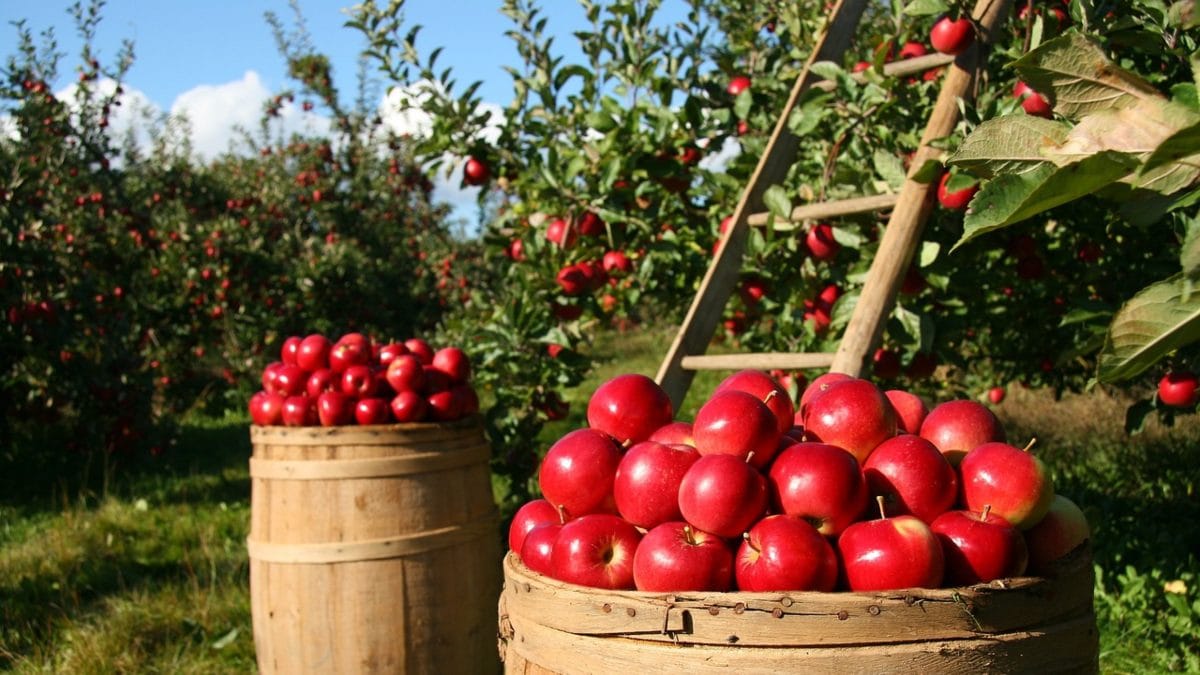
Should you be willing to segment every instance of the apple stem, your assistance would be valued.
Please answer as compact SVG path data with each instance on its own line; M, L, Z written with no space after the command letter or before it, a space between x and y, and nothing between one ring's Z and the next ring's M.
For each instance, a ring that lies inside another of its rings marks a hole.
M688 524L685 524L683 529L685 541L690 545L695 545L697 544L692 527Z
M754 551L758 552L760 550L754 544L748 531L743 531L742 536L744 540Z
M887 518L885 508L885 497L882 495L877 495L876 500L878 505L881 518L885 519Z
M991 506L990 504L985 504L982 511L982 515L981 520L986 522L987 519L990 512Z
M1030 441L1027 444L1023 449L1024 452L1029 452L1037 441L1036 437L1031 437Z
M751 461L755 454L755 451L750 451L747 456L745 460L746 463L751 463Z
M560 525L566 524L567 520L567 516L566 512L565 505L561 504L557 504L556 508L560 521Z
M779 392L776 390L772 390L764 397L763 402L765 404L769 404L771 400L777 396Z

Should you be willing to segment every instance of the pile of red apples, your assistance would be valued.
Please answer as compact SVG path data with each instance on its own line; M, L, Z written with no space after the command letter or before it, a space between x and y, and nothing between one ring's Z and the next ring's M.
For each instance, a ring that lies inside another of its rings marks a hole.
M699 409L693 422L676 421L669 397L651 378L635 374L620 375L598 387L587 404L588 427L569 432L549 447L537 474L542 496L517 510L509 531L509 546L529 569L559 580L591 587L655 592L750 591L870 591L967 586L1003 578L1042 574L1089 538L1088 523L1078 506L1054 492L1051 476L1031 448L1010 445L1000 422L984 404L958 399L929 408L920 397L902 390L883 390L871 381L831 372L815 379L795 405L785 389L767 373L746 370L727 377Z
M381 342L352 331L332 340L321 334L287 337L281 348L280 359L267 365L261 375L262 389L250 398L249 411L254 424L262 426L334 426L453 421L475 414L479 409L478 397L469 381L471 369L469 358L462 349L451 345L437 349L421 338Z

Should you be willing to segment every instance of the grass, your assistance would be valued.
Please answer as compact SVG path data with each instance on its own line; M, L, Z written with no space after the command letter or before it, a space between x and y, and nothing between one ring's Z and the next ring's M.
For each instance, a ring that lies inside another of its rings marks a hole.
M53 487L0 494L0 669L24 673L220 673L253 671L254 662L244 542L248 527L247 422L242 416L193 420L185 425L180 443L156 462L117 474L101 493L62 482ZM1081 505L1093 523L1102 670L1113 673L1200 671L1200 581L1197 577L1197 544L1200 540L1200 425L1184 417L1174 430L1152 425L1144 434L1130 439L1122 433L1123 402L1106 396L1069 396L1058 402L1045 393L1015 389L997 410L1015 443L1037 435L1037 450L1054 471L1058 490ZM544 445L583 423L587 397L599 383L623 371L653 375L673 333L669 330L642 330L633 333L603 333L592 347L599 365L583 385L568 393L571 415L543 432ZM700 373L679 416L688 419L724 374ZM4 477L7 484L46 485L33 474Z

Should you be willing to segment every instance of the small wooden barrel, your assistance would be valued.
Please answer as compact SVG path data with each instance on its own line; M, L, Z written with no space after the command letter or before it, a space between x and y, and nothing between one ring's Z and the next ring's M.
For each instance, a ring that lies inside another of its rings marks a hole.
M345 427L251 427L251 524L248 542L253 629L259 670L264 673L486 673L500 670L495 651L494 599L500 589L498 520L490 486L489 449L477 418L456 423Z
M1075 553L1056 578L1017 578L964 588L867 593L746 593L663 594L607 591L558 582L528 570L513 553L504 560L505 582L499 605L500 647L506 673L542 674L671 672L702 673L863 673L1096 672L1098 668L1098 635L1093 608L1093 574L1087 550Z

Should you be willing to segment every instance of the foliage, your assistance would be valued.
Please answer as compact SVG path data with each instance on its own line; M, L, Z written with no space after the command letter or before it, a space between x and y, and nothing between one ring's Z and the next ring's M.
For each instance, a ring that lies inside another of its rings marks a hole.
M389 129L372 108L341 103L327 59L311 49L303 32L288 36L276 19L279 42L300 89L283 92L266 103L260 128L244 132L243 147L203 164L171 132L187 121L167 118L151 126L151 148L116 141L107 130L109 117L121 103L122 80L133 58L128 46L111 69L92 59L89 43L99 19L99 2L75 9L84 45L78 82L58 94L51 93L63 59L49 30L38 40L24 24L17 25L18 49L3 68L2 96L17 133L0 141L0 237L4 241L0 267L0 351L9 356L0 372L0 405L6 412L0 435L4 461L42 463L48 478L61 474L62 464L98 451L104 465L148 448L156 454L169 448L170 422L186 409L240 407L257 385L258 375L288 334L359 332L407 337L431 330L444 311L468 301L475 253L448 230L445 209L430 204L431 181L412 163L408 143ZM286 134L282 116L300 114L299 108L327 110L336 121L328 133ZM67 453L39 451L66 444Z

